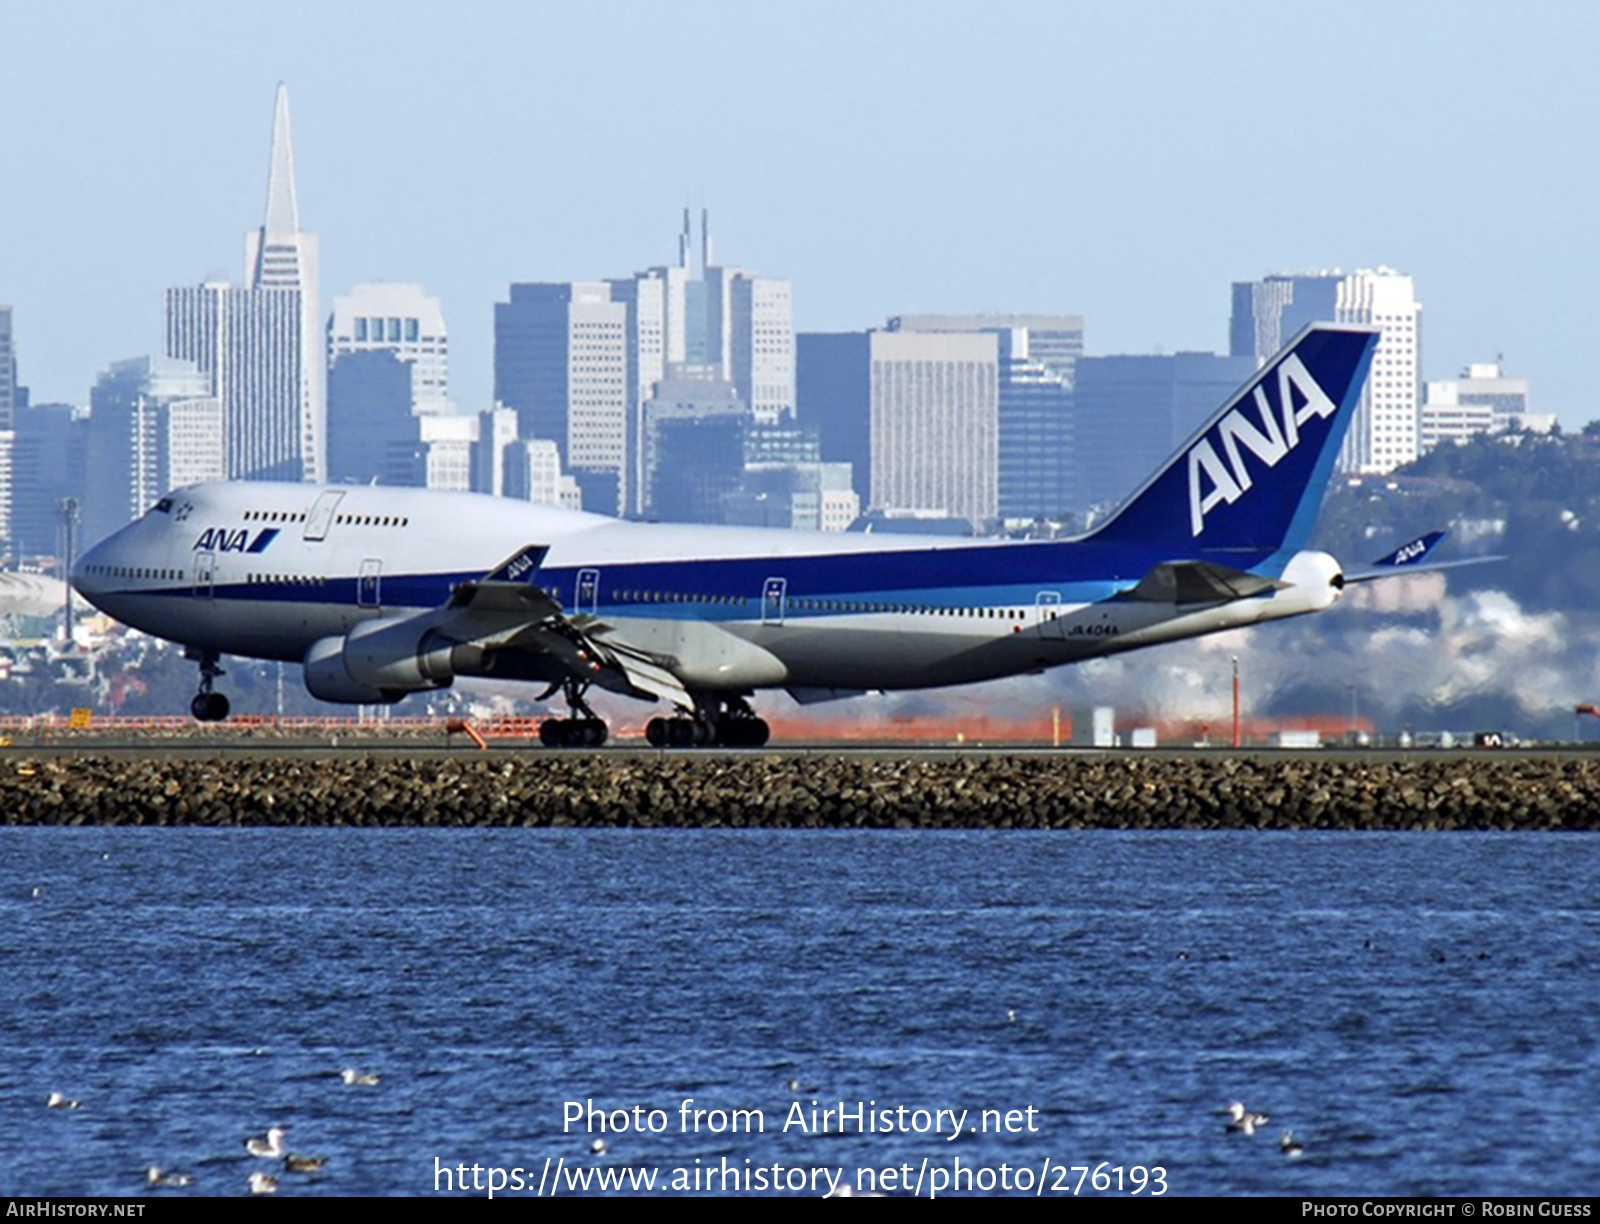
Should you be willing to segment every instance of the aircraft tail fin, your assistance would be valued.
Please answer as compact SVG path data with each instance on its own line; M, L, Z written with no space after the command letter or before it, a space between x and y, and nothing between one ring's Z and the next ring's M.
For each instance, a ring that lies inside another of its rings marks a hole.
M1150 547L1175 558L1234 552L1258 553L1302 548L1309 536L1337 455L1356 411L1377 338L1374 328L1315 322L1304 329L1229 400L1089 538L1095 542Z

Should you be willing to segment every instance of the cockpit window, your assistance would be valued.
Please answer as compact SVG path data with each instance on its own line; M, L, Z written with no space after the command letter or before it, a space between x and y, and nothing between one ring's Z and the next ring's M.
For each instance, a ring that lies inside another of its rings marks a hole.
M173 505L172 499L168 497L163 497L151 508L151 512L170 513Z

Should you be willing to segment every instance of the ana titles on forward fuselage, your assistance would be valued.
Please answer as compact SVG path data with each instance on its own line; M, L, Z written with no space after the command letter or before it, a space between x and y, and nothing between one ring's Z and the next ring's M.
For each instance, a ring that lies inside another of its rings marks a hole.
M1370 329L1319 323L1308 328L1225 404L1104 526L1070 541L1012 542L637 523L475 494L392 488L220 482L179 489L80 557L72 582L88 601L125 624L182 644L202 669L193 713L202 720L226 717L227 701L214 687L223 654L301 662L308 691L328 702L389 702L472 675L532 681L563 690L574 717L545 721L547 744L601 744L607 730L583 699L590 686L671 706L675 715L650 721L647 737L656 745L764 744L768 729L748 703L757 690L784 688L805 701L866 691L948 686L1038 671L1079 660L1328 608L1347 580L1333 557L1304 548L1339 447L1357 405L1376 336Z

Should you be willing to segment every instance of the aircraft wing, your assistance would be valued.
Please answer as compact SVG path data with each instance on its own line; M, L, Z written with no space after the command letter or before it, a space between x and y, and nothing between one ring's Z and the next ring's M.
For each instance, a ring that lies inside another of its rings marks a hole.
M544 674L553 669L612 691L646 699L660 699L692 709L693 701L671 669L670 662L608 637L612 627L593 615L568 615L557 599L533 580L546 549L524 549L483 579L459 585L444 608L431 615L431 628L444 636L485 653L511 651L545 664Z

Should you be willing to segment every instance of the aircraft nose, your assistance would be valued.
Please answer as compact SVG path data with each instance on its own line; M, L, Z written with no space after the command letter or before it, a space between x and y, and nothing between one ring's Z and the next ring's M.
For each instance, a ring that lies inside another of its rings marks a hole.
M81 596L93 603L96 595L104 589L102 577L109 569L110 538L97 543L78 556L73 564L69 577L70 586Z

